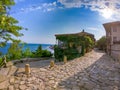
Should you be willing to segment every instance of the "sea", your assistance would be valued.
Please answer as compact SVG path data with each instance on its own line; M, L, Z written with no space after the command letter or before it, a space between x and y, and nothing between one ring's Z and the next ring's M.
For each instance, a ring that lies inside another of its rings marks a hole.
M53 44L25 44L23 48L24 51L26 48L30 48L31 51L33 51L37 50L38 46L41 45L43 50L47 50L51 52L52 53L54 53L54 50L49 47L55 45ZM1 51L4 56L8 51L8 47L9 48L11 44L10 43L6 43L8 44L4 47L2 48L0 48L0 53Z

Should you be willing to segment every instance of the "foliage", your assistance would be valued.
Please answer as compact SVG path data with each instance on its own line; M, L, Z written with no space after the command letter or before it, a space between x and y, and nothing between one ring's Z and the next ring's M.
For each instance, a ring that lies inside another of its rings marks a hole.
M7 58L11 60L20 59L22 56L22 46L19 46L20 41L15 41L17 42L14 41L10 46L9 50L8 48Z
M18 26L17 27L18 21L11 16L10 17L9 12L11 8L11 6L15 5L15 4L14 0L0 0L0 36L1 40L0 43L0 47L4 47L8 41L9 41L13 42L17 40L18 39L13 38L13 35L15 37L19 37L23 35L24 34L20 33L20 30L24 29L22 28L24 27ZM20 41L19 39L18 41Z
M61 61L63 60L63 54L64 56L63 52L63 49L62 49L56 45L54 47L54 55L56 60Z
M40 44L39 46L35 52L32 52L32 57L52 57L53 54L49 51L47 50L42 50L42 46Z
M47 50L42 50L42 56L40 57L52 57L53 54L49 51Z
M15 42L11 44L9 49L8 50L7 57L9 60L13 60L18 59L31 57L35 58L46 57L52 57L53 55L50 51L46 50L42 50L41 44L40 46L39 46L35 52L33 52L29 49L31 48L27 48L24 50L22 50L23 45L21 44L18 45L19 42Z
M2 56L2 52L0 52L0 56Z
M0 65L2 61L2 57L0 57Z
M85 43L84 40L82 46L81 51L81 55L84 56L85 52Z
M0 68L3 64L3 59L4 58L0 57Z
M6 45L8 41L12 42L12 43L9 49L7 54L7 58L12 59L19 59L23 57L40 57L51 56L52 54L48 51L46 51L42 50L41 46L39 47L38 48L35 52L32 53L30 50L31 49L26 49L26 50L22 52L22 48L19 44L21 41L17 39L14 38L17 37L23 36L23 34L19 32L24 29L26 29L20 26L17 26L18 22L16 19L9 15L9 12L11 8L11 6L15 5L15 4L14 0L0 0L0 39L1 39L0 43L0 47L2 47L6 46Z
M32 52L31 52L30 48L26 48L22 53L22 57L31 57L32 56Z
M41 57L42 55L42 46L40 44L39 46L35 52L33 52L33 57Z
M97 41L97 45L96 45L99 50L103 50L106 51L106 38L107 37L103 36Z
M56 60L61 61L63 61L64 55L67 56L67 59L70 60L80 56L80 54L77 49L71 48L61 49L60 47L56 46L55 45L54 51L54 55Z
M64 45L60 46L55 45L54 50L54 55L56 59L56 60L61 61L63 61L63 56L66 55L68 60L73 59L80 56L85 54L85 53L90 51L94 46L94 42L93 39L92 39L88 36L79 36L71 35L67 36L63 35L64 36L58 36L55 38L63 42ZM78 49L77 49L80 45L81 47L81 51L80 53Z

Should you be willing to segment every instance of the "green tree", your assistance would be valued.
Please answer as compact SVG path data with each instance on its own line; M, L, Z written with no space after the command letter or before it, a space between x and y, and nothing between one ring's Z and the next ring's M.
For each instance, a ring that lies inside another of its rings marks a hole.
M92 49L94 46L94 41L88 36L84 36L85 40L85 44L86 52L89 52L91 48Z
M42 46L40 44L39 46L35 52L34 51L34 56L37 57L41 57L42 55Z
M53 54L49 51L47 50L42 50L42 56L40 57L52 57Z
M31 57L32 56L32 52L31 52L30 48L26 48L23 52L23 57Z
M20 47L19 44L20 41L14 41L10 46L9 50L8 48L7 58L11 60L20 59L22 56L22 44Z
M85 42L83 40L82 43L81 54L82 55L84 56L85 54L85 49L86 51L85 46Z
M97 41L97 45L96 45L98 49L106 51L106 38L107 37L103 36Z
M11 16L9 14L11 7L11 6L15 5L15 4L14 0L0 0L0 47L4 47L8 41L9 41L13 42L17 40L18 39L13 38L13 35L15 37L19 37L23 35L24 34L20 33L20 30L23 30L24 28L20 26L15 25L18 24L18 21ZM20 41L19 39L18 41Z

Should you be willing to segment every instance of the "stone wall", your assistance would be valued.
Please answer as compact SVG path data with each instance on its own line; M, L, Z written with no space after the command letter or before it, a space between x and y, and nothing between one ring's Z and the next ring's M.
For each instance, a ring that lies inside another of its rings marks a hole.
M44 60L55 59L53 58L47 57L45 58L25 58L18 60L13 60L11 61L14 65L15 64L22 62L28 62L37 61Z
M114 49L117 53L119 51L120 53L120 44L115 44L111 46L111 50L113 50L114 52Z
M111 54L112 57L116 60L120 61L120 51L112 51Z

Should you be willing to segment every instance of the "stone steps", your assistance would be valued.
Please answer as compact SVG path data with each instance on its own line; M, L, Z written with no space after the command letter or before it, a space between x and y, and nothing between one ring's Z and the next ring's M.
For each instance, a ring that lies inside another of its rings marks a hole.
M7 86L8 87L10 83L9 84L9 79L10 79L13 74L14 76L15 71L16 73L17 67L15 66L13 66L12 62L8 62L7 64L7 68L1 68L0 71L0 90L7 90Z

